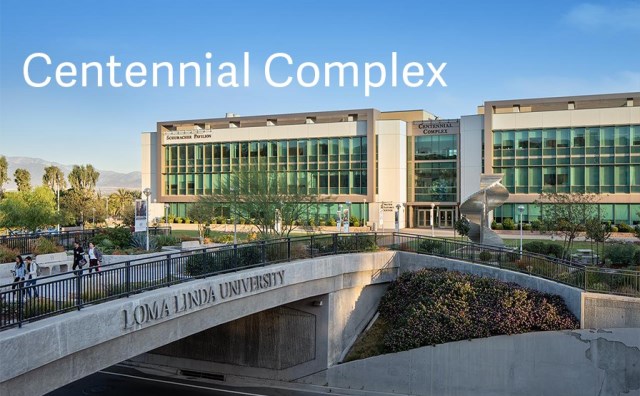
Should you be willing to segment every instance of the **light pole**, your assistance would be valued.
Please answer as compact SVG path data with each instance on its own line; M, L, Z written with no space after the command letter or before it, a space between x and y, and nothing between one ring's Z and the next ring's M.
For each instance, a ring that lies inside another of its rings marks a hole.
M351 201L346 201L345 204L347 208L346 211L347 213L345 223L345 232L349 233L350 219L350 211Z
M170 205L167 203L164 204L165 214L165 222L169 227L168 220L168 212Z
M95 227L95 208L92 208L92 222L94 229Z
M57 220L58 218L57 231L59 234L60 230L60 197L59 182L56 178L56 184L57 204Z
M146 236L146 250L149 251L149 228L148 224L149 212L149 198L151 194L151 189L147 187L143 191L146 197L146 207L145 214L146 220L145 218L146 224L145 222Z
M236 203L237 197L236 192L234 187L231 187L230 190L232 192L233 196L233 205L232 209L234 229L234 237L233 241L235 246L237 244L237 240L236 211Z
M435 237L434 220L434 213L435 203L431 203L430 218L430 222L432 233L432 237Z
M105 223L107 223L107 219L109 218L109 197L107 196L105 196L106 208Z
M343 211L343 205L341 204L340 203L338 207L337 218L338 216L337 223L337 231L340 232L342 231L342 227Z
M402 205L401 204L397 204L396 206L395 221L395 232L397 233L399 232L400 216L400 209Z
M520 213L520 255L522 255L523 245L523 218L524 206L521 205L517 208Z
M367 213L368 211L366 207L366 203L367 201L365 197L363 200L363 218L364 222L363 226L365 226L366 228L367 222Z

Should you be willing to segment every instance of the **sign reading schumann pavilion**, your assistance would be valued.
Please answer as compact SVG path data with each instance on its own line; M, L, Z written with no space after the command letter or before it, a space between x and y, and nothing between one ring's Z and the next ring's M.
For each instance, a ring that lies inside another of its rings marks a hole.
M149 324L173 316L209 307L220 301L221 302L252 293L283 286L285 270L267 272L232 280L214 279L196 289L183 291L168 297L140 304L131 309L123 309L124 330L130 330L138 326Z

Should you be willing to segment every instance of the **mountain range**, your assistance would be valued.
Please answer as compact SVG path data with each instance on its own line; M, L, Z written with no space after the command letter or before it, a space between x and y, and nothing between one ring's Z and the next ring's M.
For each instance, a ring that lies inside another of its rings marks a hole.
M31 185L36 186L41 185L45 167L53 165L57 166L63 171L66 178L73 168L73 165L67 165L45 160L39 158L23 157L6 157L8 164L8 175L10 180L3 186L6 191L16 190L16 185L14 181L14 173L17 168L22 168L28 170L31 175ZM96 189L107 194L114 192L119 188L133 189L138 190L141 188L141 172L122 173L106 170L97 169L100 174L97 182Z

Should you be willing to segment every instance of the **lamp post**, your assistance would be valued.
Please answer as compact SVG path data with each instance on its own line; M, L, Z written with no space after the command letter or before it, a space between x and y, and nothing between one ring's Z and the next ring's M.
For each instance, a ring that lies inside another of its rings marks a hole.
M396 206L395 221L395 232L398 233L399 231L400 213L400 209L402 206L401 204L397 204Z
M521 205L517 208L520 213L520 255L522 255L523 245L523 218L524 206Z
M168 212L170 205L167 203L164 204L165 214L165 222L169 227L168 220Z
M60 230L60 197L59 182L56 178L55 184L56 183L57 204L57 216L58 222L57 227L56 229L59 234Z
M145 222L146 236L146 250L149 251L149 229L148 225L149 213L149 198L151 194L151 189L147 187L143 191L146 197L146 204L145 217L146 224Z
M430 222L432 233L432 237L435 237L434 220L434 213L435 203L431 203L430 218Z
M81 228L83 232L84 230L84 215L82 210L81 212Z
M367 213L368 211L366 207L366 203L367 201L365 197L363 200L363 218L364 224L362 225L366 227L367 223Z
M351 201L346 201L345 204L347 208L346 211L345 228L345 232L349 233L350 219L350 211Z
M343 211L343 205L341 204L340 203L338 207L337 218L337 231L340 232L342 231L342 227Z
M107 223L107 219L109 218L109 197L107 196L104 197L106 204L106 208L105 223Z
M94 229L95 227L95 213L96 209L94 208L92 208L92 222Z
M235 246L237 243L237 227L236 222L237 224L236 213L236 204L237 198L236 191L234 187L231 187L230 190L233 195L233 205L232 210L234 230L234 237L233 241Z

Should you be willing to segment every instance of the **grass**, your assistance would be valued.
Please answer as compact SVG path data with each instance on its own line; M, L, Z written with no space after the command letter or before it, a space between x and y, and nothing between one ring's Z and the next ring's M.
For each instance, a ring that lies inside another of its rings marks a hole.
M388 324L381 319L379 317L374 323L369 330L360 335L349 352L345 359L345 362L362 359L383 354L383 338L390 328Z

